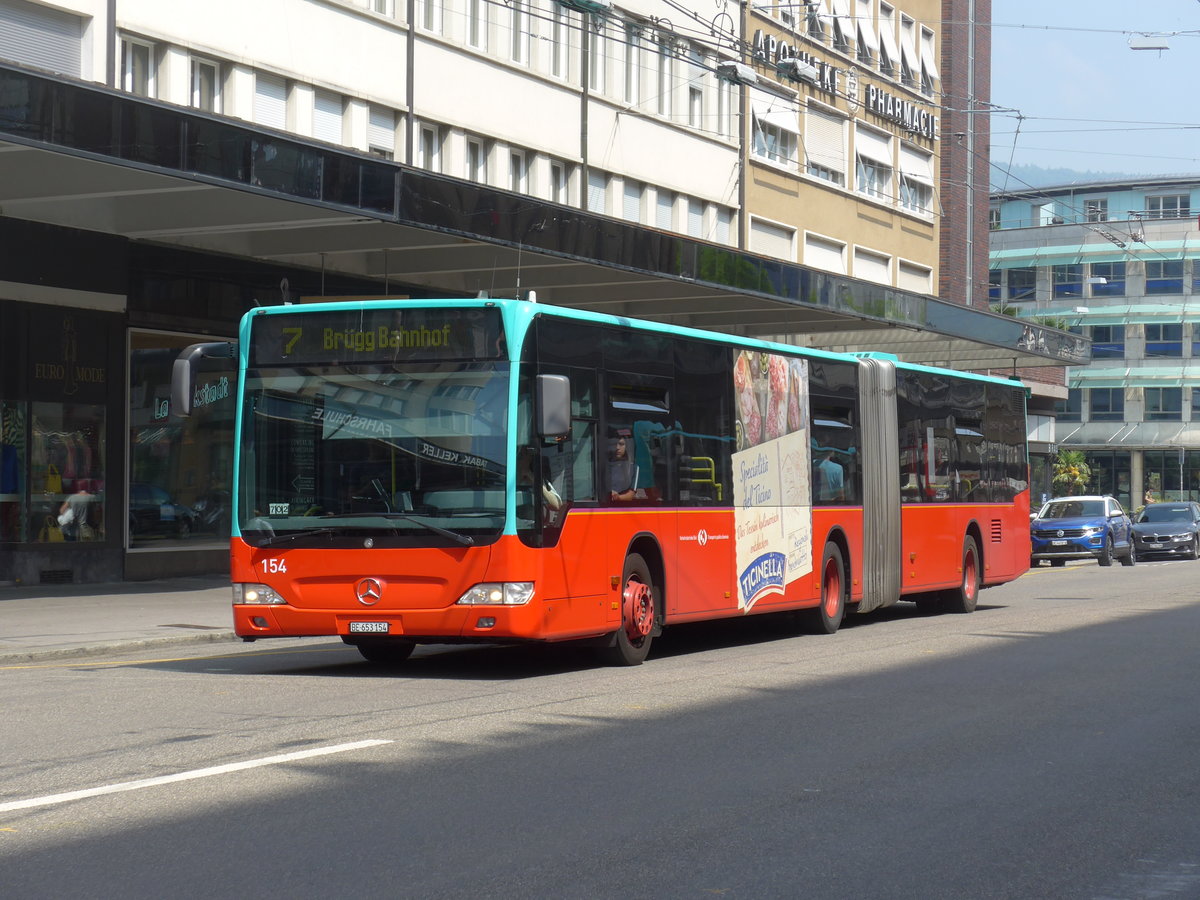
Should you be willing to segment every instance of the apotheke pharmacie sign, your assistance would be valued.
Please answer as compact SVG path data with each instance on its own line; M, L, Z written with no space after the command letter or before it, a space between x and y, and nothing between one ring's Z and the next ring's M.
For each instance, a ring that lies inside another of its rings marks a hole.
M851 103L862 103L868 111L892 122L909 132L933 140L939 139L940 125L939 117L923 105L901 98L873 84L859 86L857 77L852 71L847 73L823 60L797 48L771 34L758 29L754 36L752 48L753 57L760 63L777 66L787 60L795 58L816 68L816 87L826 93L839 94L845 81L844 94Z

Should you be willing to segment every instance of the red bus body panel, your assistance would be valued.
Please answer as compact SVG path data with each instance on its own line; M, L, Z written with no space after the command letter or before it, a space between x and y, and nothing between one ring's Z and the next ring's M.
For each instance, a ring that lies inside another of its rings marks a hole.
M786 594L769 595L749 610L739 609L733 510L683 508L579 509L567 514L559 542L554 547L533 549L510 534L487 546L414 549L253 548L235 537L231 550L233 582L266 583L287 600L287 605L234 605L235 631L241 637L349 635L349 622L387 621L390 636L472 641L559 641L603 635L620 626L620 578L625 557L636 539L649 537L662 553L666 620L675 623L816 606L821 588L815 572L789 583ZM1013 505L906 504L902 510L902 596L960 585L963 537L973 530L978 533L985 585L1005 583L1028 570L1028 494L1021 494ZM862 508L839 506L813 509L814 556L833 537L848 550L851 601L862 598ZM533 600L525 606L468 606L455 603L475 583L531 580L536 586ZM356 586L364 577L376 579L383 590L377 603L359 602Z

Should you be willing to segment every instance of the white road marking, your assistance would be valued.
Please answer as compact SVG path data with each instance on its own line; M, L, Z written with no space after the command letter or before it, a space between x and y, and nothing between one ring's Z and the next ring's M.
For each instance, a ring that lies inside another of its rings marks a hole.
M137 790L172 783L219 775L310 758L388 744L394 741L381 739L371 739L351 743L315 748L240 762L182 772L174 774L114 784L0 804L0 813L61 803L108 794Z

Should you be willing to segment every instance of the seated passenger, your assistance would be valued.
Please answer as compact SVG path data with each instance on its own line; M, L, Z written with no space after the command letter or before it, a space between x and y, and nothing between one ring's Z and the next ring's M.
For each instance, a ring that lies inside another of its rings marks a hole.
M638 467L634 463L629 453L627 437L620 434L615 441L609 464L609 485L610 501L633 501L637 496Z

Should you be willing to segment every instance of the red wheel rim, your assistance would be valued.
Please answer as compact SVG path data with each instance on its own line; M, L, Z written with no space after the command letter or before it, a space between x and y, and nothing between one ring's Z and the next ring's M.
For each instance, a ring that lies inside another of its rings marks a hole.
M653 625L654 614L652 593L648 585L632 578L626 584L624 592L624 618L626 634L631 641L638 641L649 635Z
M822 584L822 602L826 617L832 618L836 616L841 599L841 573L840 568L835 559L831 558L826 561Z
M963 569L964 573L963 592L968 600L973 599L977 592L977 581L978 571L975 554L968 551L964 560Z

